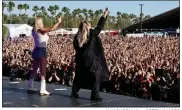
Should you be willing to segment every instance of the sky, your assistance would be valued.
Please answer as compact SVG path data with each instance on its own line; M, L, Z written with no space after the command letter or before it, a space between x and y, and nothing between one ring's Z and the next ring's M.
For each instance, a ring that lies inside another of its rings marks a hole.
M34 12L32 10L33 6L37 5L38 6L40 7L43 6L47 8L51 5L58 5L60 8L60 12L62 7L68 7L70 10L71 11L77 8L83 9L84 8L89 9L87 10L92 9L93 11L97 10L102 9L104 10L107 6L109 8L110 14L111 16L115 16L118 11L119 11L122 13L126 13L130 14L132 13L138 16L140 15L140 8L139 4L144 4L143 9L144 16L145 15L149 15L154 16L165 12L175 8L178 7L179 7L179 1L175 0L177 1L42 1L32 1L24 0L20 1L14 1L14 2L16 6L14 10L11 12L14 14L19 14L20 11L17 9L17 5L19 4L23 4L25 3L29 5L30 9L28 11L27 9L27 14L29 14L29 16L32 16ZM6 8L5 10L4 8L5 13L8 13ZM5 1L6 3L10 1ZM56 12L59 13L59 11ZM23 10L22 12L24 12Z

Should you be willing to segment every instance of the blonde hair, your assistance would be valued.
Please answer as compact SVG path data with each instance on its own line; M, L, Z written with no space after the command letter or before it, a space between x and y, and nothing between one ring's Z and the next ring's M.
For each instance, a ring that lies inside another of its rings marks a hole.
M88 31L89 22L88 21L84 21L82 22L81 22L78 30L77 37L79 47L82 47L83 45L83 44L87 43L89 30Z
M40 27L40 25L44 26L42 17L36 17L35 22L35 31L36 31L41 28L43 27Z

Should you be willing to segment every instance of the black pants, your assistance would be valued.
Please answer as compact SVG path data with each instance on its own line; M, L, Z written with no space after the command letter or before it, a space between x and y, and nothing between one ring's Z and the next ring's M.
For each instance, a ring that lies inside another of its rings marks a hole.
M91 94L91 98L99 98L100 83L100 75L95 72L95 73L92 74L91 88L92 88ZM72 90L72 94L78 93L80 88L79 84L77 83L77 79L76 76L73 82Z

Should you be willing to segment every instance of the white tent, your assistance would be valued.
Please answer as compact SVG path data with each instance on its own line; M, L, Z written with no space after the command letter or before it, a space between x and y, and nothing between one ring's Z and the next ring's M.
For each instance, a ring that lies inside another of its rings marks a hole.
M20 35L31 36L31 34L33 27L30 26L26 24L4 24L4 27L5 25L8 29L9 33L9 37L13 38L18 37L22 36Z

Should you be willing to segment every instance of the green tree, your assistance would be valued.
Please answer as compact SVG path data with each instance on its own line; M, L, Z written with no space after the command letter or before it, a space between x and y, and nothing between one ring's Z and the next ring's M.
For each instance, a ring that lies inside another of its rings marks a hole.
M93 24L92 21L93 23L94 15L93 10L90 9L88 12L89 16L89 20L91 21L91 24Z
M80 8L76 9L77 20L80 25L80 19L82 16L81 17L81 12L82 12Z
M7 9L10 15L10 24L11 22L11 10L12 12L15 6L14 2L10 1L8 4L8 8Z
M117 23L117 28L120 29L121 27L121 12L118 11L117 14L117 22L116 25Z
M4 14L5 16L4 11L5 7L7 7L7 5L4 1L2 5L3 15L3 23L5 23Z
M30 17L27 22L28 25L33 26L34 26L34 18L32 18Z
M64 7L63 6L62 11L64 14L64 20L65 18L64 23L65 24L66 22L67 25L66 26L64 25L64 26L68 28L68 13L69 15L70 11L69 13L70 9L66 7Z
M130 14L129 17L132 24L134 23L134 19L138 18L137 17L136 15L132 14Z
M75 8L72 12L72 22L73 22L76 24L72 27L77 27L77 10Z
M37 16L38 12L40 9L38 6L34 6L32 10L34 11L34 17Z
M20 11L20 16L21 14L21 10L25 8L22 6L24 5L20 4L19 3L18 8Z
M62 16L62 12L60 12L57 14L57 18L58 17Z
M29 8L29 5L25 4L24 3L23 7L25 11L24 15L25 13L26 15L26 10L30 9Z
M99 11L99 15L102 16L103 14L103 10L101 8Z
M94 16L93 10L89 9L91 10L88 11L89 17L92 21Z
M99 14L100 16L100 12L101 11L97 10L95 12L96 19L98 19Z
M39 9L41 10L41 14L43 17L47 16L47 14L46 10L44 6L43 6Z
M133 20L134 24L135 24L140 22L140 18L138 17L137 17Z
M6 24L8 20L8 15L4 14L3 15L3 24Z
M2 5L3 14L4 14L4 10L6 6L7 8L7 5L4 1Z
M7 38L8 36L8 28L7 27L3 25L2 28L3 26L2 34L3 40Z
M26 11L29 9L29 5L25 4L24 3L23 8L25 11L24 15L25 21L26 25L27 23L27 19L28 19L26 15Z
M54 6L55 15L56 13L59 9L60 7L57 5Z
M85 20L88 20L88 16L87 9L85 7L82 11L83 15L85 16Z
M52 17L55 13L54 12L54 6L49 6L48 10L52 16L51 17L51 27L52 25Z
M58 5L54 5L56 6L53 6L53 13L52 11L53 17L53 23L56 23L57 20L55 16L56 15L58 10L59 10L59 6Z
M25 23L25 18L28 18L24 15L20 15L22 16L13 16L12 19L12 24L21 24Z

